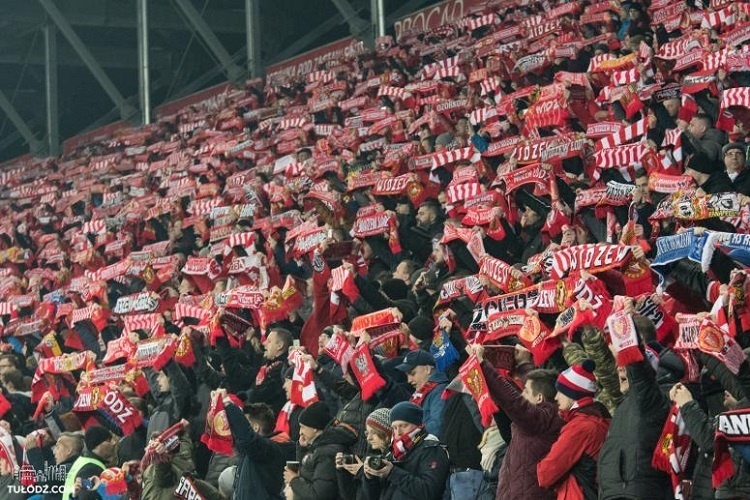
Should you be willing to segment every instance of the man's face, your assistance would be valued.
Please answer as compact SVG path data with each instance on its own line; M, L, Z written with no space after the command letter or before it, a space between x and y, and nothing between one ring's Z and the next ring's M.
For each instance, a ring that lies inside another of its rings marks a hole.
M403 421L394 421L392 424L393 433L393 437L396 438L406 435L414 431L418 426L414 425L414 424Z
M64 462L71 457L72 453L72 449L71 444L68 438L62 436L53 447L53 453L55 460L58 465Z
M267 337L263 345L265 349L264 357L271 360L276 358L282 354L283 346L278 336L277 332L272 331Z
M555 397L555 400L557 403L560 411L565 411L570 410L573 405L576 401L560 392L558 392Z
M522 397L531 403L536 405L543 402L543 398L541 394L534 391L532 387L532 382L529 380L527 380L524 386L522 393Z
M0 362L0 374L7 372L15 368L15 366L11 360L7 359L1 359Z
M300 424L300 438L299 440L301 445L307 445L311 443L314 439L319 431L311 427L305 426L307 425Z
M644 201L649 199L650 195L648 184L648 177L638 177L635 182L637 189L639 189L641 193L642 197Z
M668 113L670 117L674 118L677 117L681 104L680 99L669 99L665 101L664 100L663 104Z
M400 262L397 266L393 274L393 279L399 279L407 283L408 283L410 277L407 272L408 268L407 264L404 262Z
M541 219L540 215L530 208L526 207L522 215L520 223L522 228L530 227L537 223Z
M409 384L413 386L416 390L420 390L423 386L428 380L431 374L431 367L427 366L415 366L407 375L407 379Z
M428 154L433 152L433 148L430 140L428 139L424 139L421 141L422 149L423 151Z
M162 371L160 371L157 376L157 382L158 388L160 392L168 392L170 389L170 385L168 376Z
M627 372L625 367L618 367L618 376L620 388L620 392L625 395L629 389L629 381L627 376Z
M725 154L724 158L724 162L726 169L728 173L736 173L743 169L745 164L745 155L743 151L739 149L731 149Z
M688 132L694 137L699 139L702 138L706 131L706 127L705 123L700 119L695 117L691 119L691 120L687 128Z
M425 206L421 206L417 212L416 218L418 226L424 228L429 227L433 223L435 219L435 215L432 209Z

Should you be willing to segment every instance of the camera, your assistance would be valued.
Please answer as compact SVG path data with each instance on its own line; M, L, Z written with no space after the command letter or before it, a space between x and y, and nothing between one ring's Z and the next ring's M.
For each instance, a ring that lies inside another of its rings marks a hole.
M351 465L356 463L356 461L354 455L350 454L343 454L341 455L339 463L345 465Z
M384 467L383 458L380 456L368 456L366 460L367 460L367 465L371 468L375 470L379 470L383 468Z

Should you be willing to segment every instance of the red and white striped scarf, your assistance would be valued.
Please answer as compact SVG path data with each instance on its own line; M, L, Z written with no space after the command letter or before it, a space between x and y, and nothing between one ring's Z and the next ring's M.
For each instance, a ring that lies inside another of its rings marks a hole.
M289 363L294 369L292 379L292 385L290 397L290 402L295 405L306 407L310 404L319 400L314 380L314 375L308 363L304 361L302 352L298 350L292 350L289 354Z
M627 143L644 135L648 129L648 118L644 118L631 125L621 129L611 135L603 137L596 145L597 150L608 149Z

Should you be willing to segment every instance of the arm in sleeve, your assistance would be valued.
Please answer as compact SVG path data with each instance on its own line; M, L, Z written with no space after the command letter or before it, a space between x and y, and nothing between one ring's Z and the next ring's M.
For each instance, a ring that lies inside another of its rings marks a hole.
M522 397L521 392L508 380L499 376L494 368L486 361L482 361L482 367L491 397L513 422L521 429L530 434L538 434L545 431L550 417L547 412L526 400Z
M299 476L291 480L290 485L294 493L294 500L314 500L326 498L336 498L338 491L338 484L333 456L317 456L312 481Z
M637 402L642 411L646 412L655 411L661 406L666 407L667 400L665 395L661 391L657 383L655 371L649 366L648 362L644 360L627 366L627 373L630 383L630 391L634 393Z
M416 472L409 472L395 465L387 478L388 482L395 484L399 492L406 498L438 498L445 487L445 479L448 475L449 469L448 459L444 450L439 445L429 449L430 453L425 455L420 462L420 466ZM435 468L427 468L428 464L436 464Z
M702 452L712 453L714 445L715 430L711 421L696 401L691 401L680 407L680 412L685 423L688 432L692 440L698 445Z
M586 447L588 437L580 432L576 432L567 425L564 426L558 439L552 446L549 452L537 465L537 476L540 487L545 488L549 488L553 486L563 479L581 458Z
M275 445L268 439L256 433L239 408L233 403L229 402L225 402L225 410L234 441L234 446L237 451L245 454L254 461L260 462L270 460L273 454Z

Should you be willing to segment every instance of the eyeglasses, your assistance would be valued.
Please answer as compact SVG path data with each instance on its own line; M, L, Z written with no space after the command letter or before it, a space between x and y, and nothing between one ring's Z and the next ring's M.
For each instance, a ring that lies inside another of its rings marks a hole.
M740 150L732 150L725 153L725 156L744 156L744 152Z

